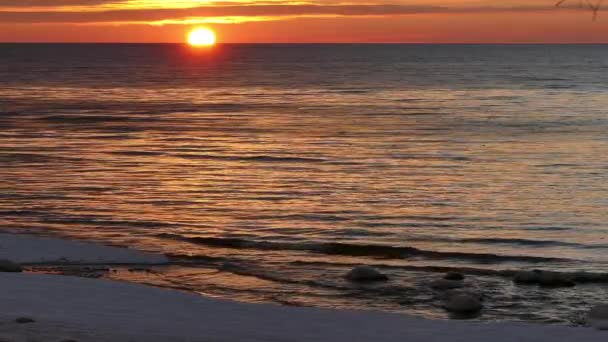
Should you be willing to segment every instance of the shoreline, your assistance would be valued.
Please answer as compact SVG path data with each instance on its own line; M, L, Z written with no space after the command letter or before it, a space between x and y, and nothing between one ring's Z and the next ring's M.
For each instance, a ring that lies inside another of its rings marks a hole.
M522 323L498 322L489 323L449 320L432 320L405 315L370 311L355 311L283 306L271 304L246 304L175 290L119 281L32 273L0 273L0 302L4 303L0 317L0 338L9 341L25 341L36 339L47 341L170 341L337 341L431 341L510 341L519 340L544 342L564 337L592 342L605 340L607 333L588 328ZM96 264L127 264L156 265L169 262L165 256L116 247L109 247L92 243L27 235L1 233L0 238L0 259L7 259L24 264L36 264L67 263L87 265ZM14 321L20 317L30 318L36 322L20 324Z

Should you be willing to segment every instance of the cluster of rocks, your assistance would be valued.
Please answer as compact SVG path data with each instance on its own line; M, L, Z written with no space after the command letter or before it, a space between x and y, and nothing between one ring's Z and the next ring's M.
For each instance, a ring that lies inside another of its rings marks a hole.
M469 315L479 313L483 308L483 294L465 289L465 275L454 272L448 272L443 278L430 281L427 286L440 293L440 297L443 301L443 306L448 312ZM566 287L575 286L577 278L566 274L549 271L535 270L529 271L525 270L514 273L513 281L518 284L535 284L548 287ZM389 281L389 276L370 266L363 265L354 267L344 276L348 280L354 282L372 282ZM587 315L587 324L601 330L608 330L608 304L601 304L592 308ZM9 260L0 260L0 272L23 272L22 266ZM16 318L16 323L21 324L35 323L33 319L25 317ZM580 279L591 281L595 280L592 274L581 274ZM133 268L128 271L150 271L146 269L137 269ZM96 272L101 270L95 268L86 270ZM76 342L73 340L65 340L61 342ZM104 267L102 271L109 271ZM77 273L82 274L82 269Z
M465 275L454 272L448 272L444 277L430 281L427 285L438 293L443 303L443 308L453 314L471 316L479 313L484 307L483 303L484 297L481 292L471 290L466 288ZM551 271L533 270L516 272L513 276L513 281L518 284L535 284L546 287L567 287L574 286L579 279L570 275ZM357 266L350 270L344 277L348 280L354 282L377 282L390 280L387 275L370 266ZM587 315L587 325L602 330L608 330L608 304L594 306ZM580 274L580 279L592 281L597 279L593 274Z
M465 287L464 281L465 277L461 273L450 272L444 276L444 278L431 281L428 286L434 290L441 292L444 303L444 308L448 311L453 313L470 314L479 312L483 307L482 300L482 296L468 291L454 290ZM387 275L370 266L357 266L350 270L345 276L346 279L353 282L376 282L390 280Z

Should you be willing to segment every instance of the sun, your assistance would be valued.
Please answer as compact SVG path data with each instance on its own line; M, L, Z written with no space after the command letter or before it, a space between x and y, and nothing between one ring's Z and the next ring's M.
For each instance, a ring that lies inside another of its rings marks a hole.
M188 33L187 41L189 45L194 46L211 46L215 44L216 40L216 36L214 32L210 29L206 28L196 28Z

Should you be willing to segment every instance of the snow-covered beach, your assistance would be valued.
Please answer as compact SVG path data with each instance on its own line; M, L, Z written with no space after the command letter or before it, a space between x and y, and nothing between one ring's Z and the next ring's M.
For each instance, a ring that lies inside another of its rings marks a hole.
M482 342L577 340L586 342L605 341L607 333L589 328L502 322L484 323L465 321L436 321L401 315L367 311L345 311L260 304L246 304L211 298L196 294L115 281L41 274L15 273L0 273L0 304L0 340L13 342L26 341L212 341L407 341L416 342L455 341ZM22 235L0 234L0 258L26 264L62 262L76 264L159 264L167 261L164 256L144 253L132 250L57 239ZM16 323L17 318L28 318L35 322Z

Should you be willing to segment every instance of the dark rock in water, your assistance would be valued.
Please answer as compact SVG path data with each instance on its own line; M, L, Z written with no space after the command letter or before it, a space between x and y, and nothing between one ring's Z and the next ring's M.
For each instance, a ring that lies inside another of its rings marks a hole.
M380 281L384 281L388 280L388 276L384 274L372 267L368 266L358 266L355 267L345 275L345 278L351 281L356 282L365 282Z
M608 274L602 273L593 273L581 271L580 272L576 272L572 274L572 280L577 283L595 283L608 282Z
M476 298L481 302L485 301L484 300L484 294L481 292L477 292L473 290L459 289L452 289L454 290L449 290L444 293L443 299L446 300L454 296L458 295L463 294Z
M22 272L22 266L9 260L0 260L0 272Z
M524 284L537 284L541 286L548 287L571 287L576 285L576 284L571 276L562 273L549 271L534 270L532 271L520 271L515 274L513 280L515 283Z
M483 306L480 300L474 296L466 293L460 293L449 297L446 301L444 305L445 309L451 312L458 313L474 313L480 311L483 307Z
M536 270L532 271L523 270L525 271L520 271L515 274L513 280L515 283L524 284L535 284L539 283L540 275L541 272Z
M539 279L539 285L547 287L571 287L577 284L568 276L557 272L541 271Z
M15 320L16 323L21 324L34 323L35 321L35 320L30 318L24 317L20 317Z
M452 289L461 288L465 285L462 281L452 280L443 279L439 279L433 281L429 283L429 287L430 287L437 290L448 290Z
M449 280L464 280L465 278L465 276L463 274L455 272L448 272L444 277L444 279Z
M590 326L599 330L608 330L608 304L600 304L592 308L588 313L587 318L587 322Z
M533 270L531 271L525 270L516 273L513 278L514 282L522 284L538 284L539 282L542 271L538 270Z

